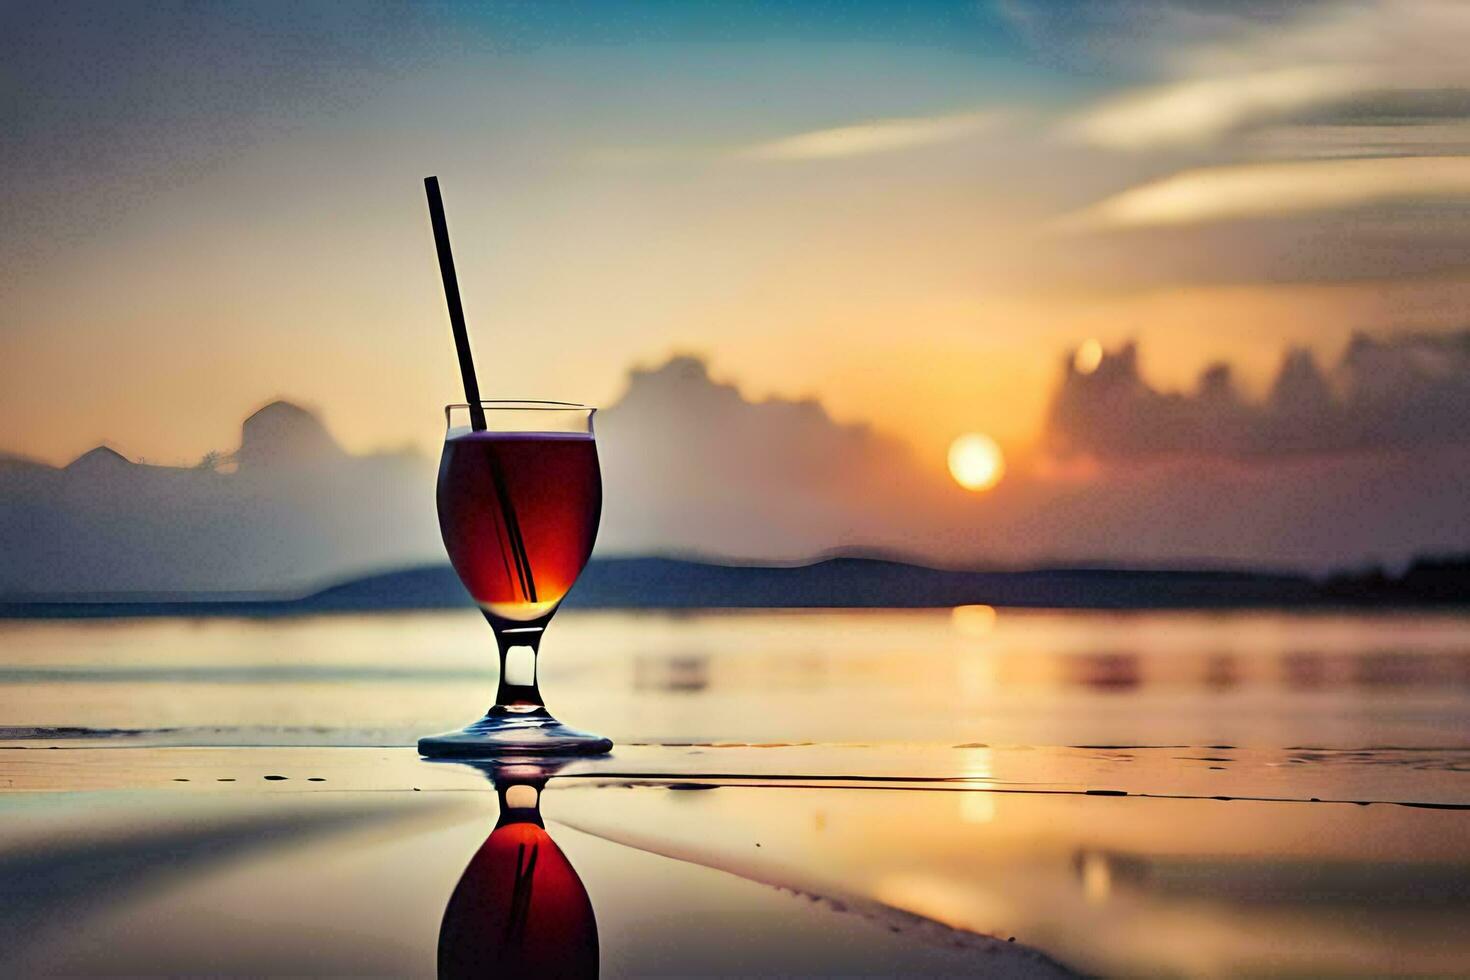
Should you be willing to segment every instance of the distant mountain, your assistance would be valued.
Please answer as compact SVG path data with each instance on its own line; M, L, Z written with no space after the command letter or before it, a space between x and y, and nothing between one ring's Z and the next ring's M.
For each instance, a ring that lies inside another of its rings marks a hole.
M1378 574L1336 577L1321 584L1305 576L1226 570L1095 568L1048 568L1019 571L974 571L938 569L883 559L844 557L791 566L728 565L658 557L593 559L566 602L566 608L649 610L769 608L940 608L966 604L1077 609L1155 609L1314 608L1350 606L1470 605L1470 558L1423 560L1398 579ZM49 618L188 615L269 616L462 608L474 606L449 565L428 565L357 578L301 597L168 595L122 597L94 596L0 602L0 618Z
M1186 571L1097 568L1047 569L1020 571L973 571L940 569L883 559L840 557L803 565L777 566L707 564L658 558L637 558L601 562L589 567L567 604L589 608L704 608L943 607L980 603L993 605L1106 608L1249 605L1299 602L1310 594L1313 584L1304 577L1229 571Z

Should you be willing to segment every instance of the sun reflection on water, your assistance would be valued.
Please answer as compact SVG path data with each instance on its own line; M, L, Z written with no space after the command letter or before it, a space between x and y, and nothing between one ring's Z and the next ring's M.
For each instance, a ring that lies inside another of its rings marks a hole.
M986 638L994 631L997 619L997 612L993 606L982 604L968 604L954 607L951 612L951 620L955 629L965 636L976 638Z

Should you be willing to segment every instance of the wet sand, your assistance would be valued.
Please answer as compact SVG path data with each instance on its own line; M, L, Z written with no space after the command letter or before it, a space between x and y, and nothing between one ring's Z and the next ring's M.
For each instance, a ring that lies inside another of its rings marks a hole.
M1263 798L1281 767L1260 759L1210 771L1218 793L1205 797L1174 781L1179 750L1133 751L1133 762L1108 761L1125 750L1041 749L989 750L910 746L881 751L812 746L637 746L603 760L580 760L552 775L541 796L548 830L582 879L595 910L604 974L946 974L995 969L1005 974L1458 972L1470 961L1470 818L1470 794L1452 792L1438 771L1389 766L1399 790L1435 790L1392 801ZM0 795L7 830L0 855L0 967L11 973L432 973L440 919L458 876L496 821L498 800L484 773L465 764L421 762L410 749L147 747L113 741L103 747L33 741L0 750L11 791ZM907 775L895 761L926 756L925 776ZM1051 777L1033 782L1009 777L1042 772Z
M16 794L7 800L7 823L16 831L0 854L4 914L0 918L0 968L10 975L218 974L433 975L444 907L468 861L496 824L496 797L480 773L426 774L439 788L416 791L393 786L337 791L314 787L175 789ZM1019 976L1067 976L1069 971L1037 951L853 895L804 890L716 861L687 860L577 829L550 814L591 819L604 795L590 786L580 792L547 790L548 830L589 891L605 975L959 974L987 964ZM234 771L282 769L271 750L236 750L220 761ZM173 748L135 759L148 773L169 771ZM394 773L409 776L425 762L392 759ZM322 750L320 769L333 771L332 750Z

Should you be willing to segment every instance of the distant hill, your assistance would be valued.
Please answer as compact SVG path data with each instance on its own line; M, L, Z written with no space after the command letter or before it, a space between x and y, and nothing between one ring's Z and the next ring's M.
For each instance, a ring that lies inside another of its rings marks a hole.
M881 559L844 557L791 566L727 565L656 557L602 559L591 562L565 603L566 608L603 609L664 609L882 607L919 608L968 604L1093 607L1233 605L1300 601L1314 594L1315 587L1307 578L1221 571L1146 571L1111 569L1053 569L1017 572L944 570ZM406 602L412 608L468 605L463 589L448 566L432 566L384 574L341 584L306 598L304 602L319 608L380 608Z
M841 557L792 566L731 565L658 557L594 559L565 603L568 608L645 610L775 608L928 608L980 603L999 606L1089 609L1186 609L1370 607L1434 605L1470 605L1470 558L1425 559L1396 579L1374 572L1319 581L1300 575L1228 570L1096 568L1046 568L1018 571L936 569L887 559ZM415 567L358 578L300 597L183 595L39 597L0 602L0 618L52 618L191 615L268 616L463 608L473 605L448 564Z

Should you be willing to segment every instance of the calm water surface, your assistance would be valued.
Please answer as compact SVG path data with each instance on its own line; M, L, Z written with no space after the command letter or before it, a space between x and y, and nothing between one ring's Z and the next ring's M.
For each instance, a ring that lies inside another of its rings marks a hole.
M1405 747L1470 745L1470 619L1462 616L1223 614L1046 612L965 607L952 611L779 612L665 615L566 612L551 625L541 659L542 688L557 715L626 743L704 740L858 742L922 741L1054 745L1076 744ZM6 726L213 730L216 741L407 744L418 734L457 725L479 714L494 694L494 668L490 631L474 612L451 612L295 619L80 621L0 624L0 705Z

